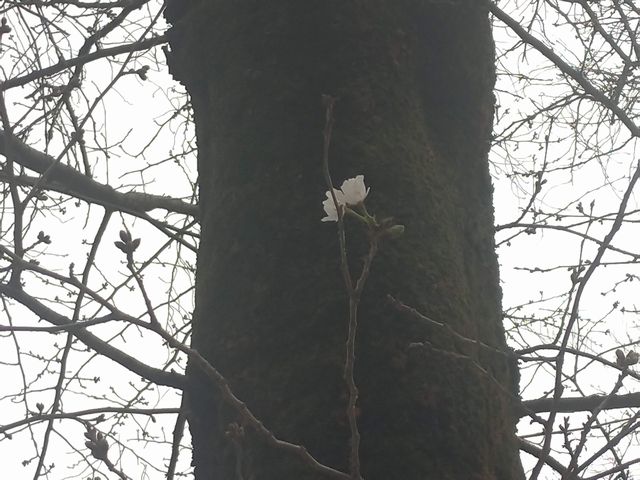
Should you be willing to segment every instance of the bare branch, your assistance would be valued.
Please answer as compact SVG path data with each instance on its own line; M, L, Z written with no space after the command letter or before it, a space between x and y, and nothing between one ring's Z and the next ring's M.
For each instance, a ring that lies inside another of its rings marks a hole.
M70 332L86 345L102 355L112 360L136 374L152 382L182 390L187 386L185 376L177 373L164 371L150 366L142 361L135 358L112 346L98 337L82 329ZM44 305L29 295L24 290L5 284L0 284L0 294L5 295L19 302L41 318L54 325L68 325L70 320Z
M138 216L143 213L158 208L173 212L192 216L197 218L199 214L198 206L169 197L136 192L120 193L110 186L99 183L66 165L56 162L54 158L31 147L0 130L0 154L11 154L13 161L29 169L41 174L49 171L47 178L44 182L38 179L39 185L44 188L48 188L69 195L115 210ZM17 177L22 184L29 184L35 180L33 177ZM2 179L8 179L3 175Z
M567 397L559 399L555 402L553 398L543 398L532 400L527 400L522 402L523 406L529 411L537 413L548 412L554 409L558 412L569 413L588 411L592 411L602 404L607 399L605 410L628 408L640 408L640 393L631 393L629 394L620 394L611 396L607 395L592 395L584 397ZM528 412L522 411L520 416L526 416Z

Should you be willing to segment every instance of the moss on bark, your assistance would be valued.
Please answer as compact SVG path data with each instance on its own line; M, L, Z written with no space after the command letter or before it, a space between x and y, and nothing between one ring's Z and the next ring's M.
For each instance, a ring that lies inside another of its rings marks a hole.
M520 479L522 475L514 434L515 416L507 391L517 391L507 356L472 351L418 320L401 315L384 300L389 293L468 336L504 350L487 151L492 119L493 49L485 5L476 1L430 2L415 0L281 0L273 3L262 0L169 1L171 68L191 93L198 138L202 236L198 266L193 345L224 373L237 393L277 436L304 444L320 461L344 470L347 464L348 430L345 416L346 394L342 379L348 303L340 275L334 225L320 222L324 187L321 170L323 109L321 94L339 96L330 165L335 182L362 173L372 189L367 207L380 216L392 215L408 228L402 238L384 245L362 299L355 375L360 391L363 475L368 480ZM216 393L193 372L191 427L197 480L234 479L237 453L224 433L236 415L221 403ZM319 477L290 457L266 446L249 432L241 444L245 479L315 479ZM366 245L355 224L348 224L349 249L353 270L359 270ZM472 361L433 350L408 350L409 343L429 340L436 348L472 356L493 378L482 373Z

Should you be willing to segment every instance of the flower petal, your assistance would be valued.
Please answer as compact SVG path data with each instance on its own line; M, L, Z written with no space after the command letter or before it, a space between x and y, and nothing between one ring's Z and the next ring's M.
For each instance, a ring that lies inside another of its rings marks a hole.
M338 215L334 201L332 196L328 190L326 193L326 198L323 202L323 207L325 212L327 216L321 219L323 222L332 221L338 221ZM338 205L342 206L345 205L343 193L340 190L334 189L334 192Z
M345 204L348 205L357 205L363 202L367 196L369 191L364 182L364 175L359 175L353 178L347 179L343 182L341 188Z

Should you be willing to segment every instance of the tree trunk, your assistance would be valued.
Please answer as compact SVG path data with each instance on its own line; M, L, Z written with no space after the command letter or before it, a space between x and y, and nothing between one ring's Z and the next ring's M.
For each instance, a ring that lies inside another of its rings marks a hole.
M380 218L391 215L407 229L401 238L385 242L375 262L360 307L355 376L360 391L359 416L363 477L367 480L522 479L515 436L517 376L511 357L455 340L450 333L394 309L386 299L388 293L467 336L506 352L501 316L497 263L494 249L491 189L487 158L493 112L493 48L486 4L472 0L437 2L414 0L193 0L168 3L167 18L171 22L169 63L173 74L187 87L192 99L197 134L202 236L198 264L192 344L224 374L235 392L278 438L304 445L321 463L348 471L349 431L345 412L347 396L343 378L348 302L340 271L335 223L321 223L325 186L322 173L323 93L338 97L330 164L335 185L360 173L371 188L366 207ZM249 429L235 444L225 433L238 417L194 368L190 369L190 427L193 438L193 459L197 480L241 479L271 480L324 478L291 455L269 446ZM346 222L352 272L358 273L367 244L358 224ZM408 347L427 339L434 348Z

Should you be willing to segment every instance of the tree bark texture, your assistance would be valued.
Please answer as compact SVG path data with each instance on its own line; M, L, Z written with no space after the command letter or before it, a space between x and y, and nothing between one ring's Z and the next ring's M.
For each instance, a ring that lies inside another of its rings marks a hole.
M386 241L375 261L360 307L355 374L360 393L359 414L363 476L366 480L510 480L523 478L515 438L517 375L508 355L470 347L440 329L396 311L386 299L388 293L468 337L506 351L501 315L497 262L494 250L492 195L487 158L493 113L493 48L486 4L473 0L433 1L411 0L177 0L168 4L171 71L191 94L197 134L202 235L198 263L193 345L225 375L234 391L279 438L304 445L321 462L343 471L348 470L349 432L345 411L347 396L343 378L348 301L340 271L335 223L321 223L325 186L322 173L323 93L337 97L330 164L335 185L360 173L371 188L366 207L380 218L392 216L407 229L401 239ZM225 433L238 417L194 368L190 369L190 427L193 438L193 459L197 479L319 479L323 477L290 455L266 445L249 428L235 444ZM347 220L348 249L353 273L358 274L368 245L359 225ZM410 344L427 340L435 348L409 348Z

